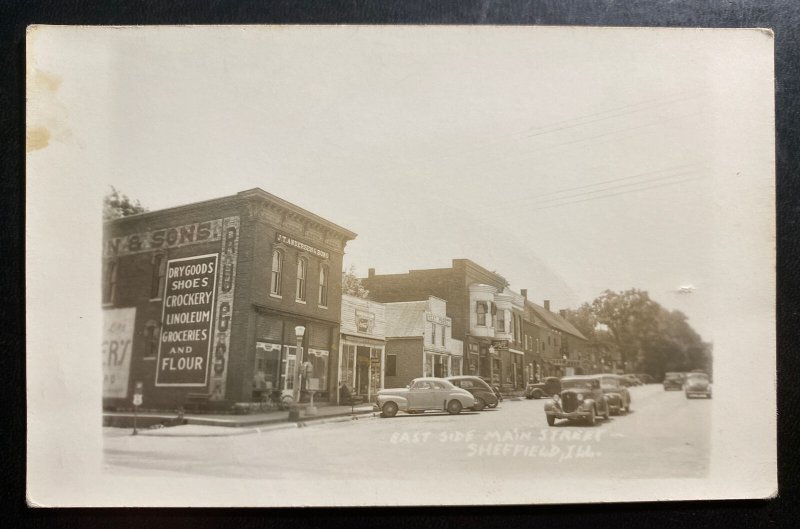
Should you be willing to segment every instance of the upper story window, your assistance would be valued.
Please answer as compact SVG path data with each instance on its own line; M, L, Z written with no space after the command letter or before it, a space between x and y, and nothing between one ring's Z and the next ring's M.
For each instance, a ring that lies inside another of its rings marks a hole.
M308 263L306 258L300 257L297 264L296 295L296 301L306 302L306 282Z
M328 267L325 265L320 266L319 279L319 286L318 305L326 307L328 304L328 293L329 271Z
M103 303L113 303L115 296L117 277L118 261L108 261L106 264L106 272L103 285L102 299Z
M281 294L281 285L283 262L283 252L277 249L273 251L272 257L271 280L270 293L279 297Z
M497 330L500 332L506 332L506 310L499 310L497 313Z
M444 326L442 327L441 340L441 346L445 347L446 331L446 327Z
M487 318L488 307L487 306L487 302L481 301L477 301L477 325L482 326L486 326Z
M153 299L157 299L162 297L164 292L167 260L165 254L155 254L153 258L153 263L150 298Z
M431 323L431 344L436 345L436 333L437 327L436 323Z

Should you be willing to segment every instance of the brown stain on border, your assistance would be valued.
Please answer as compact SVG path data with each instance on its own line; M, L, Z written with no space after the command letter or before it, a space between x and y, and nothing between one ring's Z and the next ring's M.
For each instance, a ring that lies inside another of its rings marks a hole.
M50 136L50 132L46 127L40 126L35 127L30 127L26 132L26 152L29 152L45 148L49 144Z

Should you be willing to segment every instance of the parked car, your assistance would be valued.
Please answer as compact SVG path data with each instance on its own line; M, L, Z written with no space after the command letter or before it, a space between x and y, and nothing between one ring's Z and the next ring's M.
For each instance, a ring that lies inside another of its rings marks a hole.
M704 373L692 372L687 374L684 384L684 391L687 399L696 396L701 395L710 399L712 394L710 381L708 375Z
M486 407L495 408L499 401L492 387L482 379L476 376L453 376L446 379L451 382L454 386L464 389L471 393L475 398L475 404L472 408L473 410L480 411Z
M683 388L683 374L679 372L666 372L663 382L663 390L668 391L674 389L679 390Z
M642 381L632 374L622 374L620 376L623 383L628 387L643 385Z
M543 382L528 384L525 390L525 397L528 399L537 399L554 395L559 393L561 389L560 382L558 377L546 377Z
M651 375L642 373L637 373L636 376L643 384L650 384L654 383L654 379Z
M489 380L485 377L478 377L482 380L488 384L489 384L495 394L497 398L498 402L502 402L503 398L499 387L496 385L491 384L490 380ZM491 407L495 407L497 405L493 406L489 406L491 409Z
M475 399L469 391L457 387L444 378L427 377L414 379L406 388L383 389L378 392L376 402L378 407L381 411L381 417L394 417L399 410L409 413L419 413L429 410L437 410L446 411L451 414L459 414L463 408L473 408L475 404Z
M626 413L630 411L631 398L630 393L627 388L623 383L620 375L612 374L601 374L601 387L607 400L611 415L618 415L624 410Z
M545 402L544 409L548 425L553 427L556 419L581 420L591 426L595 425L598 414L607 420L609 416L609 406L600 384L600 376L594 376L577 376L565 377L560 380L561 388L560 394L553 395L552 399Z

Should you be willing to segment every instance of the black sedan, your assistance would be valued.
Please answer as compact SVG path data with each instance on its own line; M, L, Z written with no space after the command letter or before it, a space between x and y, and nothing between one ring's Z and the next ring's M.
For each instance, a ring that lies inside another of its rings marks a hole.
M482 411L485 407L494 408L498 405L499 400L492 387L480 377L472 376L453 376L446 379L455 386L468 391L475 397L475 406L472 408L477 411Z

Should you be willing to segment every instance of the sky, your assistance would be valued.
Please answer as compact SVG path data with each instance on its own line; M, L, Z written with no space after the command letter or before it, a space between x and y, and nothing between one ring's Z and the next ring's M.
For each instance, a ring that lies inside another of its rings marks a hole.
M125 31L102 43L95 58L78 65L88 75L66 78L50 105L72 98L74 108L91 108L93 126L72 124L72 135L86 129L87 143L104 152L86 165L87 176L118 188L153 211L260 187L359 234L346 248L345 264L365 276L369 267L383 273L448 266L453 258L468 258L507 277L513 290L528 289L529 299L541 304L547 298L555 311L589 302L605 290L643 289L666 308L682 310L705 340L713 340L712 305L715 283L715 178L719 182L720 134L733 118L719 102L729 87L714 78L724 61L712 46L690 39L658 38L636 29L620 32L593 30L552 32L553 28L316 28L237 28L213 36L204 28Z

